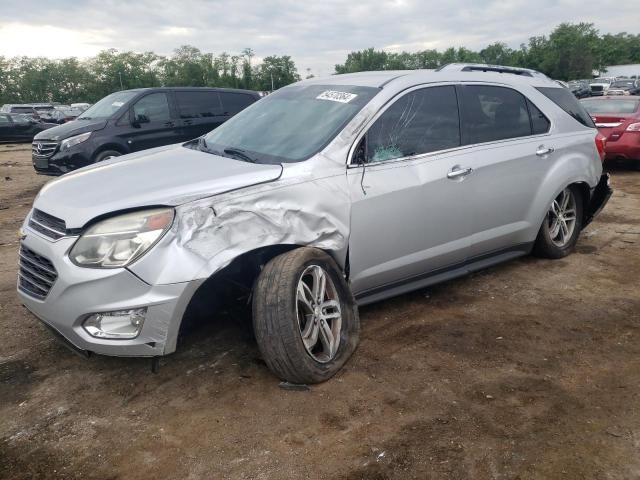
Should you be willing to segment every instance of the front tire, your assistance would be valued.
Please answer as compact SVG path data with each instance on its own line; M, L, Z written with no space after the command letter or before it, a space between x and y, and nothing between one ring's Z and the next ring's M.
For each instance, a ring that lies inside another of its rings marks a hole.
M568 186L554 199L546 215L535 242L533 252L536 256L553 259L563 258L573 252L582 228L583 216L583 196L576 186Z
M292 383L305 384L319 383L332 377L342 368L357 347L360 327L357 307L346 281L333 259L321 250L313 248L300 248L273 258L262 270L255 285L252 302L254 331L259 348L268 367L281 379Z
M94 160L94 163L96 163L111 159L112 158L118 157L122 155L120 152L113 150L106 150L97 154Z

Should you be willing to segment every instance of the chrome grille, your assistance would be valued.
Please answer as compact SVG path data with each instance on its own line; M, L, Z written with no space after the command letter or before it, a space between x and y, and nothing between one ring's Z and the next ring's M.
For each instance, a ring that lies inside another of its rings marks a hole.
M34 209L31 214L29 221L29 227L34 230L52 239L57 240L65 236L66 234L66 224L64 220L58 218L36 209Z
M19 272L18 287L20 291L30 296L40 300L44 300L58 277L54 266L50 260L36 253L23 245L22 244L19 253Z
M56 151L59 143L45 140L39 140L32 143L32 156L36 158L48 158L52 156Z

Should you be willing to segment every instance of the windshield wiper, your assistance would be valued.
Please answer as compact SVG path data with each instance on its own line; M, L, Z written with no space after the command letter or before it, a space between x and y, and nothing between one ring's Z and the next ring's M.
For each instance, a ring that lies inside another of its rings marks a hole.
M227 148L223 150L223 152L229 155L231 155L248 162L253 163L258 163L257 160L248 155L246 152L240 149L234 148Z
M79 117L78 120L91 120L91 117L83 116L81 117Z

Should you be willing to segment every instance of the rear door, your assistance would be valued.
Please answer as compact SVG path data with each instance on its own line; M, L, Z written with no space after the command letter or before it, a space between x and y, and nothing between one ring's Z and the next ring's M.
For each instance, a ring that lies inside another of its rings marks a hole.
M212 90L179 90L175 92L176 108L180 119L181 131L181 141L187 141L198 137L207 133L215 128L225 121L228 117L223 114L223 108L219 93Z
M130 110L131 129L125 136L132 152L180 142L180 127L172 112L169 93L165 92L155 92L146 95L135 102Z
M541 182L553 162L553 141L549 134L550 122L538 108L518 91L502 86L467 84L458 87L461 112L462 143L468 147L460 158L460 163L473 170L468 179L471 220L473 234L469 251L471 261L488 254L498 254L504 250L526 249L527 236L531 230L529 210Z
M471 233L470 222L472 209L469 204L465 177L457 159L460 143L459 119L455 87L448 85L415 89L399 97L375 120L356 149L355 159L360 158L359 165L351 165L348 171L348 180L352 198L351 231L349 249L352 287L356 296L371 295L378 289L387 289L420 280L422 276L443 268L464 268Z

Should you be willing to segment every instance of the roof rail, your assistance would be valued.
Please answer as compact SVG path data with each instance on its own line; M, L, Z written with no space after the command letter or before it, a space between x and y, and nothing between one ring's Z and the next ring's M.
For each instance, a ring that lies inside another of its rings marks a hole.
M450 71L487 72L504 73L530 77L547 77L542 73L535 70L522 68L497 65L479 64L451 63L440 67L435 71Z

